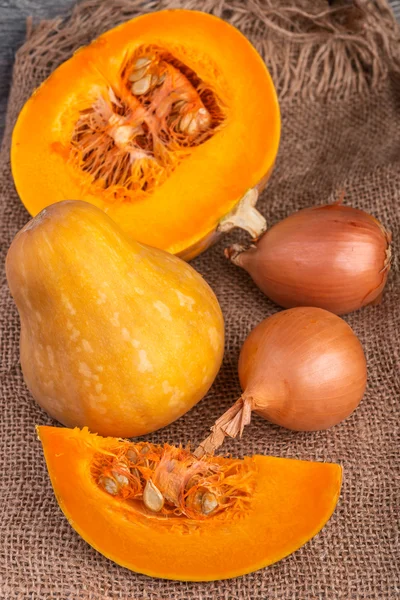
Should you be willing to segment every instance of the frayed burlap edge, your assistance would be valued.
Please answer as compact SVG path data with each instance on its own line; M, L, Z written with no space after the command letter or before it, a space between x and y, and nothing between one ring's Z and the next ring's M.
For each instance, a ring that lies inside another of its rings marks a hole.
M400 28L385 0L345 2L329 5L323 0L317 0L312 4L306 0L298 0L295 4L289 0L250 0L245 3L241 0L130 0L113 0L100 3L96 0L84 0L76 4L68 16L34 24L31 18L27 20L27 41L17 52L12 85L13 89L25 88L18 81L28 66L34 71L44 54L53 69L79 46L88 44L95 37L109 28L141 14L158 10L181 8L204 11L223 18L249 36L265 61L271 73L281 101L300 99L346 100L353 94L365 93L372 89L376 91L387 78L389 71L400 72ZM9 138L16 116L8 114L3 146ZM86 26L90 22L91 35L88 39ZM42 73L44 79L50 73Z
M51 59L65 54L67 48L86 43L85 26L90 19L90 30L97 29L99 34L108 27L107 21L112 6L115 24L145 12L177 8L205 11L225 19L244 33L249 35L270 69L281 100L291 99L295 96L306 98L330 97L347 99L353 92L362 93L372 88L376 89L387 78L389 68L400 72L400 28L385 0L348 2L329 5L323 1L315 1L314 6L302 0L296 2L271 0L250 0L244 4L241 0L152 0L148 2L141 0L116 0L100 3L95 0L85 0L76 5L68 18L43 21L35 26L30 18L27 24L27 41L17 53L16 65L28 60L34 69L37 58L45 54ZM56 44L50 35L51 31L57 32Z

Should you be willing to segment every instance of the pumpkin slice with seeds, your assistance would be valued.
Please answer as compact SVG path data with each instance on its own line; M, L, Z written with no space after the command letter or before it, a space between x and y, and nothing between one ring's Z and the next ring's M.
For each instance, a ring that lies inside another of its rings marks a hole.
M134 571L161 578L192 581L203 581L230 578L254 571L282 559L303 545L323 527L333 513L340 493L342 470L339 465L261 456L248 457L243 460L213 456L197 458L186 448L100 437L83 430L41 426L36 429L42 443L49 473L58 503L72 526L88 543L111 560Z
M237 226L246 228L254 238L265 229L265 221L254 207L259 192L266 183L277 153L280 131L279 107L273 83L263 61L249 41L236 29L220 19L197 11L176 10L151 13L132 20L104 34L59 67L30 98L19 115L12 141L12 170L19 195L31 214L35 215L52 202L68 199L86 200L105 210L134 239L190 259L215 240L218 232Z

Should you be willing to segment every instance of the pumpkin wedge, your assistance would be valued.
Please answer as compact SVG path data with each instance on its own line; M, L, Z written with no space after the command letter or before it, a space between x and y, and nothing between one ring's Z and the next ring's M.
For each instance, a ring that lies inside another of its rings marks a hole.
M161 578L192 581L204 581L236 577L260 569L289 555L318 533L332 515L340 494L342 471L340 465L261 456L248 457L243 460L210 456L197 460L187 449L156 445L146 442L136 443L114 438L103 438L89 433L87 429L69 429L41 426L36 429L42 443L48 470L58 503L72 526L91 546L116 563L134 571Z
M171 10L151 13L129 21L104 34L60 66L35 92L21 111L13 135L11 156L13 173L18 193L29 212L34 216L50 203L67 199L86 200L105 210L133 239L190 258L202 251L215 239L217 231L241 225L255 237L265 228L265 221L254 208L258 192L265 184L276 157L280 132L279 107L273 83L264 63L250 42L236 29L219 18L197 11Z

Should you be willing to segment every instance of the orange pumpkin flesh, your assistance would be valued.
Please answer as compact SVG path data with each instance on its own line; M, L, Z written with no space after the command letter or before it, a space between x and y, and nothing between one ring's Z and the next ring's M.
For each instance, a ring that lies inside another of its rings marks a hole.
M228 507L200 517L174 516L151 512L144 507L143 502L107 493L101 486L93 468L100 455L113 460L124 445L140 447L114 438L102 438L89 433L87 429L66 429L41 426L37 428L43 447L49 473L58 503L72 526L89 544L114 562L135 571L156 577L181 580L203 581L236 577L269 565L292 553L320 531L333 512L339 497L342 474L341 466L334 464L310 462L256 455L243 461L225 458L207 458L210 463L215 462L225 469L225 483L231 463L235 463L233 471L238 473L236 496L243 496L243 502L236 499Z
M46 80L28 101L21 112L14 130L11 153L13 174L18 192L28 211L34 215L52 202L75 198L85 200L102 208L134 239L190 258L209 244L221 219L233 209L249 189L264 185L276 157L280 131L279 107L273 83L261 58L253 47L240 32L220 19L198 11L173 10L151 13L132 20L104 34L88 46L78 51Z

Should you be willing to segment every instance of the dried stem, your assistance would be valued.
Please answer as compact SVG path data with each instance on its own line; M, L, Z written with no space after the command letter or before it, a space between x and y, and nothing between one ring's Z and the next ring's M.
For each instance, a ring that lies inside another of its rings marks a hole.
M193 454L198 458L208 454L213 454L222 444L226 436L234 438L242 435L244 427L250 423L251 419L252 403L250 398L246 398L242 396L215 422L211 429L211 433L198 447Z
M246 231L251 235L252 239L257 239L266 231L267 227L266 221L263 215L255 208L259 194L256 188L252 188L245 193L245 194L232 210L232 211L222 218L218 226L218 231L223 232L228 232L235 228L240 228Z
M234 244L224 249L224 256L234 264L238 266L242 266L241 263L240 257L243 252L247 252L251 250L255 251L257 247L254 243L247 244L249 245Z

